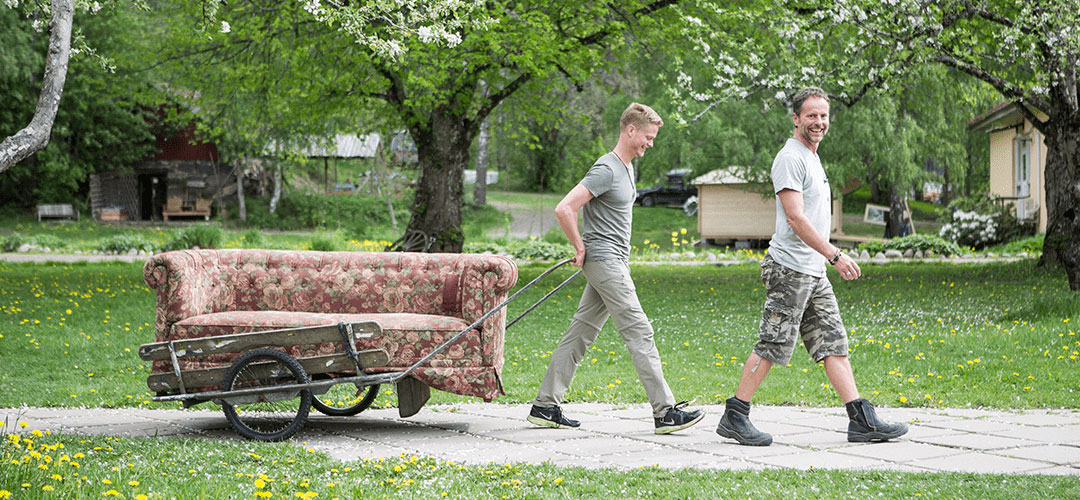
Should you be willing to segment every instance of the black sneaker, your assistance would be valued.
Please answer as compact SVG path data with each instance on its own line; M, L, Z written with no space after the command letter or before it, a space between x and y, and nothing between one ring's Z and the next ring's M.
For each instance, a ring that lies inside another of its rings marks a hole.
M689 404L687 401L683 401L668 409L667 413L663 417L655 418L655 434L668 434L691 427L703 418L704 414L702 410L696 410L689 412L681 410Z
M536 425L554 428L567 428L565 427L575 428L581 426L579 421L566 418L562 413L561 409L558 405L545 408L533 405L529 414L527 421Z

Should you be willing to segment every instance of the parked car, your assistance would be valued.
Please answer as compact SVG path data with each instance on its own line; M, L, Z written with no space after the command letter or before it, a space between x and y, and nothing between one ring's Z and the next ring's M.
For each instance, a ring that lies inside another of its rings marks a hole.
M652 187L637 190L636 202L645 208L657 205L665 205L683 207L687 200L697 194L697 188L690 184L688 177L692 170L683 168L670 170L666 174L666 181L662 184Z

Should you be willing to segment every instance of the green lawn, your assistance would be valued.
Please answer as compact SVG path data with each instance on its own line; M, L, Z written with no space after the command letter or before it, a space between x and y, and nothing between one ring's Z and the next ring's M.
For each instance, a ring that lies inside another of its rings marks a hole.
M774 469L747 472L686 470L673 471L649 467L626 472L555 467L550 465L464 465L422 457L405 456L390 460L361 459L345 463L288 444L176 438L144 439L35 435L32 429L14 429L0 445L0 499L87 499L118 498L142 500L175 499L313 499L414 498L491 499L738 498L851 498L856 491L860 498L975 498L994 500L1075 498L1075 477L1030 475L922 474L882 471L782 470Z
M864 265L865 277L855 282L836 282L835 288L851 338L851 357L861 391L880 405L893 406L1035 408L1080 406L1080 339L1076 335L1080 301L1067 287L1059 272L1046 272L1027 262L986 265L920 264ZM136 356L138 345L152 341L154 294L143 284L140 264L0 264L0 405L91 406L125 407L149 404L145 379L150 366ZM764 297L756 264L734 266L633 266L633 272L644 307L652 320L667 377L678 398L719 403L734 391L741 364L752 345ZM584 282L577 281L507 331L504 382L507 393L499 402L521 403L532 399L551 352L571 318ZM621 340L609 323L586 358L568 395L568 401L639 402L646 400ZM835 405L837 400L821 369L798 350L790 366L777 368L755 398L762 404ZM515 316L571 272L564 268L510 306L510 316ZM524 284L546 267L542 265L523 266L518 284ZM436 391L433 402L458 401L464 399ZM378 402L392 405L393 396Z
M195 439L139 439L40 435L7 421L0 450L0 498L127 498L441 498L444 491L449 498L613 498L768 497L849 498L855 492L881 498L1066 498L1075 494L1075 479L1066 477L846 471L770 470L755 472L641 469L629 472L522 465L465 466L420 457L341 463L292 445ZM1028 261L987 265L897 264L864 266L865 278L853 283L834 282L852 342L851 359L863 394L884 406L1027 408L1080 408L1079 338L1080 296L1067 290L1059 272L1044 272ZM139 345L152 340L154 295L143 284L140 264L0 264L0 406L129 407L173 408L177 405L150 402L145 382L150 366L135 355ZM652 319L667 378L678 398L718 403L733 392L742 362L751 346L763 298L755 264L733 266L633 266L633 272L644 307ZM554 347L573 313L583 282L577 282L508 331L504 383L508 393L492 404L531 401ZM646 401L621 340L608 324L579 371L567 400L637 403ZM838 405L821 369L798 351L790 367L776 367L754 400L764 404ZM511 318L570 273L561 271L511 305ZM543 271L542 265L523 266L519 285ZM436 391L431 402L474 401ZM377 405L394 405L393 396L382 396Z

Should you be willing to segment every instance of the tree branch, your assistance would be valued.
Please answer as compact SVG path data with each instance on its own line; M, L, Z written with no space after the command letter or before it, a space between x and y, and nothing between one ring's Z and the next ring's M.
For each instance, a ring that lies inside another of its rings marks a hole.
M1000 92L1006 98L1025 102L1041 110L1045 111L1050 109L1049 103L1042 99L1026 95L1022 89L1011 83L969 62L961 60L943 51L940 51L934 55L934 60L945 65L952 67L990 84Z
M73 0L53 0L49 46L41 92L34 116L28 126L0 143L0 174L47 145L56 115L66 78L69 57L73 14Z

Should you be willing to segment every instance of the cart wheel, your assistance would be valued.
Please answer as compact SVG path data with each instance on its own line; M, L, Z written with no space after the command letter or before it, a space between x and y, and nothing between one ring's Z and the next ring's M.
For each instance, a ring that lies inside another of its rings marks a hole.
M345 383L333 386L325 394L313 396L312 405L321 413L332 416L353 416L367 409L377 397L380 386L376 384L358 388L352 384Z
M297 432L306 422L310 409L312 398L311 392L307 389L282 393L269 392L249 397L245 400L221 403L227 419L237 432L246 438L263 441L279 441L287 439ZM284 352L272 349L261 348L246 352L233 363L226 375L222 391L309 383L308 376L298 361ZM294 401L299 396L299 402Z

